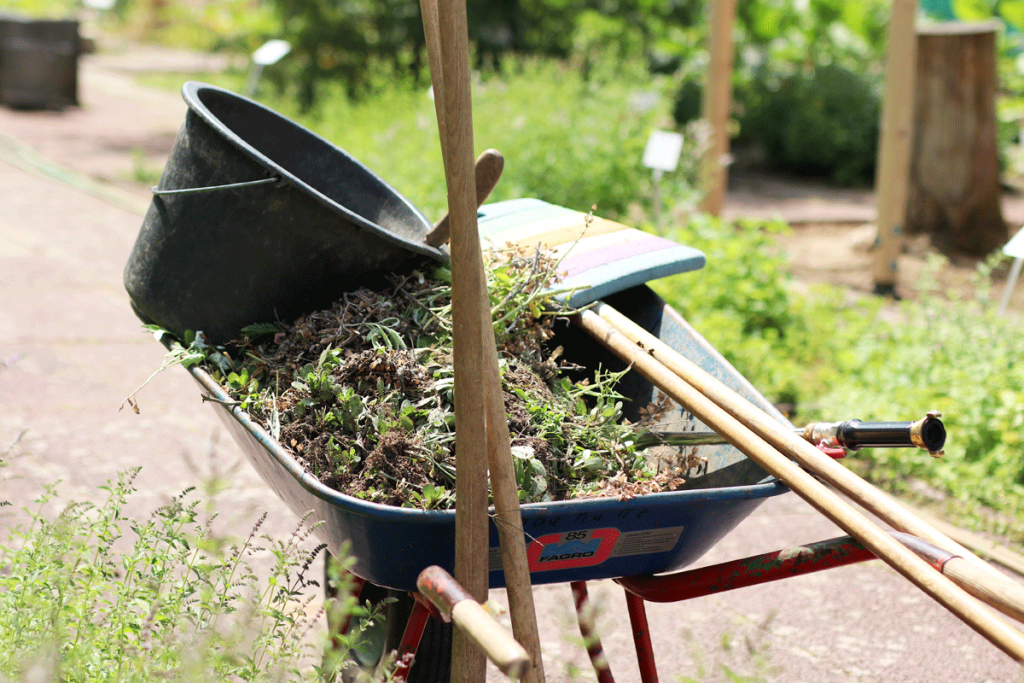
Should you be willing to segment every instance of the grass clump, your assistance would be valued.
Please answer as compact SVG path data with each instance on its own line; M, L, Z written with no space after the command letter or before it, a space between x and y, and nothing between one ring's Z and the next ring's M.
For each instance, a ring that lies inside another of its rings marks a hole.
M48 487L38 501L27 530L13 530L0 546L0 681L60 680L65 681L322 681L311 657L317 646L316 629L324 609L366 614L350 597L329 601L320 611L309 609L313 599L320 599L319 583L310 577L311 564L324 548L307 549L311 527L302 522L288 538L278 541L260 533L262 518L243 542L237 544L214 534L209 521L200 521L199 503L188 490L153 511L147 519L136 520L125 513L137 469L123 473L103 487L107 497L100 505L72 501L53 517L42 512L58 501L55 486ZM272 557L272 566L262 577L251 563L257 554ZM359 631L348 637L358 641Z

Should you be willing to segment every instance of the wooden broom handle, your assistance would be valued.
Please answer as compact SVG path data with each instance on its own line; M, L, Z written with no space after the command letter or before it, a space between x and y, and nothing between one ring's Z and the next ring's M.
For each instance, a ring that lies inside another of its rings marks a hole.
M480 603L486 599L488 571L487 471L489 467L514 635L530 654L532 665L523 673L527 683L544 683L539 639L505 410L477 221L477 188L473 159L473 136L466 7L463 0L421 0L446 174L451 232L452 296L456 415L456 578ZM482 656L458 635L453 645L453 683L483 682Z
M452 228L452 293L453 349L455 373L456 453L456 497L455 578L475 600L482 603L487 600L489 580L488 553L487 437L486 414L478 408L486 401L487 391L482 382L484 367L482 300L486 293L476 233L476 215L472 182L472 131L471 108L462 102L467 98L468 64L460 48L459 34L466 32L464 12L447 0L440 7L436 0L420 0L434 92ZM481 683L485 678L486 658L463 630L453 633L452 660L452 683Z
M757 434L794 460L898 530L909 533L968 561L982 569L997 574L989 565L965 548L900 506L891 498L790 431L782 424L734 392L701 368L612 307L600 302L591 310L633 342L642 346L662 364L674 373L683 377L704 395L749 426Z
M595 313L634 343L642 346L667 368L683 378L730 414L743 422L766 441L816 474L825 482L834 487L896 529L918 537L956 556L942 572L972 595L1018 621L1024 621L1024 588L997 571L968 550L905 509L888 495L874 487L800 438L778 422L731 390L688 359L607 304L599 303L593 309Z
M868 549L956 615L972 628L1017 661L1024 661L1024 635L1009 626L974 600L961 589L875 525L801 467L774 448L765 440L695 387L661 363L652 349L638 345L593 311L588 310L574 316L574 321L607 348L634 367L640 374L722 436L844 530L856 538Z

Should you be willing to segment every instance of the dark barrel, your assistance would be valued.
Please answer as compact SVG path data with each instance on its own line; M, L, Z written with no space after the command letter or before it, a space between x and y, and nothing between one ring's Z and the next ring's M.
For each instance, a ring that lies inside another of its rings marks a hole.
M78 21L34 19L0 13L0 103L10 107L32 109L58 109L78 105L78 62L81 51Z

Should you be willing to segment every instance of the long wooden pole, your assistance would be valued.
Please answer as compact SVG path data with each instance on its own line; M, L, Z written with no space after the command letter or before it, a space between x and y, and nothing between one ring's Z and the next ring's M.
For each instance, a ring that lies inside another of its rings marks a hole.
M733 33L736 11L736 0L709 0L709 65L702 97L702 118L709 129L711 139L701 158L701 186L704 196L699 206L701 211L714 215L720 215L724 204L727 180L727 161L729 148L728 123L731 106L731 91L733 60Z
M469 78L465 37L467 32L464 13L447 1L439 6L435 0L422 0L422 12L428 47L447 188L451 232L453 347L455 375L456 449L456 517L455 578L477 602L487 601L489 578L488 554L487 415L480 407L486 399L482 303L487 296L477 232L472 163L472 128L471 107L467 107ZM453 634L452 683L481 683L486 677L486 657L463 630L457 629Z
M587 310L575 317L578 324L615 354L632 365L639 373L713 429L848 533L858 539L865 547L956 615L972 628L1017 661L1024 661L1024 636L990 612L953 583L859 513L832 491L688 382L670 370L645 348L639 346L594 312Z
M1024 590L970 551L902 506L892 497L871 485L808 443L783 425L754 406L688 359L607 304L600 302L592 308L596 314L631 341L643 348L674 374L683 378L706 397L741 421L772 446L792 459L899 531L907 532L957 556L944 572L959 585L973 595L1018 621L1024 621Z
M886 495L808 443L779 422L751 404L694 363L608 305L599 302L593 309L596 314L633 342L641 345L673 373L684 377L702 393L735 417L743 421L757 434L803 466L813 471L826 482L863 506L878 517L898 530L907 532L961 557L972 560L975 565L993 571L986 563L962 546L922 521Z
M456 415L456 440L456 578L480 603L486 599L488 577L487 502L487 468L488 464L514 635L530 655L532 665L522 675L527 683L544 683L543 665L512 455L476 216L478 187L473 159L473 138L466 8L463 0L421 0L429 57L432 52L440 57L432 63L436 106L444 107L438 115L448 188L451 243ZM482 657L457 630L459 636L453 643L453 682L483 683L485 670ZM467 531L460 531L460 521L464 521Z
M902 227L904 223L908 190L917 44L915 22L918 0L893 0L888 32L888 43L880 129L880 140L876 176L877 236L872 270L875 292L879 294L895 294L898 257L902 243Z

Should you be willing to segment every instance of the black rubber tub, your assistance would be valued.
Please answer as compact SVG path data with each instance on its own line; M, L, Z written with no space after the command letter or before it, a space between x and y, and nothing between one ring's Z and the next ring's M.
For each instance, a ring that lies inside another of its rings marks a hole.
M424 244L424 238L431 225L407 199L343 150L269 108L224 89L189 81L182 90L188 110L124 272L124 282L138 316L147 322L157 323L179 337L187 330L203 331L211 343L227 343L240 337L240 330L250 324L292 320L305 313L325 308L347 291L380 284L388 274L408 271L427 261L447 260L447 253Z

